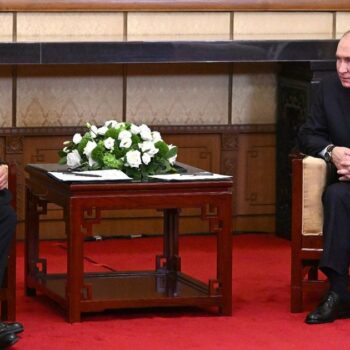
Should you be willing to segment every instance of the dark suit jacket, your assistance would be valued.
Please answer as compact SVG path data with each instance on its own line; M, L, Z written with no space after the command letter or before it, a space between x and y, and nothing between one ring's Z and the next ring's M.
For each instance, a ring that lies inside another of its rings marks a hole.
M304 125L300 128L298 136L298 142L300 150L306 154L317 157L322 150L329 144L333 144L337 146L350 147L350 89L343 87L336 73L334 73L324 78L321 82L315 98L312 104L311 112Z
M3 205L7 205L11 203L12 197L11 192L7 189L3 189L5 190L0 190L0 206Z

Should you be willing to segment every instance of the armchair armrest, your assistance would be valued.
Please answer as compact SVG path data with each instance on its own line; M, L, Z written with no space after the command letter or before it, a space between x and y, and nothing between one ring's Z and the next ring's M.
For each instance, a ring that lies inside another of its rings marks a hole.
M302 235L322 235L323 219L323 214L322 195L328 180L329 171L327 171L327 163L322 159L309 156L305 156L302 160Z

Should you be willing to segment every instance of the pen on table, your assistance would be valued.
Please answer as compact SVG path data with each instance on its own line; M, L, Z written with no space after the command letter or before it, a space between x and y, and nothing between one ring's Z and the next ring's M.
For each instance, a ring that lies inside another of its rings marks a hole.
M210 172L202 171L204 172L198 172L191 174L194 176L211 176L214 174Z
M68 172L61 172L65 174L70 174L76 176L91 177L101 177L101 175L95 174L88 174L84 173L74 172L66 171Z
M214 174L210 172L203 171L203 172L187 173L182 173L179 175L184 176L213 176Z

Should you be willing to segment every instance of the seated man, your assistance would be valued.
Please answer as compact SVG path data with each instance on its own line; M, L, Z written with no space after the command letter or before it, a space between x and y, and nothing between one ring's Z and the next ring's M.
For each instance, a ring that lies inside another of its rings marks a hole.
M323 255L320 261L320 268L328 278L330 283L330 290L316 310L307 315L305 322L309 324L332 322L336 319L350 317L350 295L348 291L349 280L350 248L350 30L341 37L336 52L336 64L337 72L323 79L320 84L317 96L313 102L311 113L305 124L301 127L298 137L301 152L314 156L322 157L328 162L333 164L335 172L335 179L326 189L323 195L324 216L323 231L324 240Z
M2 285L4 274L7 264L8 256L16 225L16 214L10 204L11 200L11 194L7 188L8 180L8 173L6 165L0 165L0 284ZM0 322L0 349L4 349L12 345L18 341L17 333L23 332L23 326L19 323L6 323Z

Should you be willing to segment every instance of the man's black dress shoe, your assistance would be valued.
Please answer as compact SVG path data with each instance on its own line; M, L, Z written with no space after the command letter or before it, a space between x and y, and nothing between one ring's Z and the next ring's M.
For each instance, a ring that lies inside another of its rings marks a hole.
M350 303L342 301L338 294L333 291L330 291L323 300L317 308L312 312L308 314L305 320L306 324L319 324L332 322L337 319L342 318L350 318Z
M19 339L15 333L0 333L0 349L6 349L10 347L18 341Z
M0 334L5 333L9 334L11 333L15 333L15 334L23 332L24 328L22 324L18 322L0 322Z

